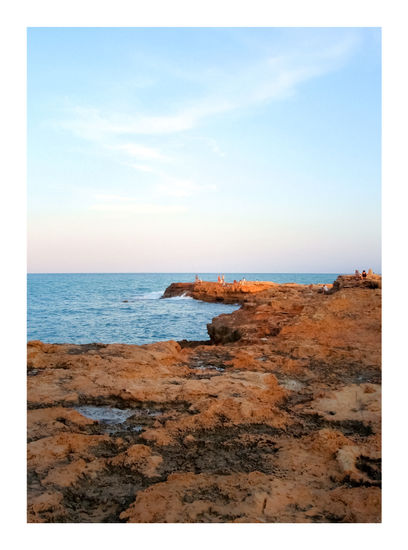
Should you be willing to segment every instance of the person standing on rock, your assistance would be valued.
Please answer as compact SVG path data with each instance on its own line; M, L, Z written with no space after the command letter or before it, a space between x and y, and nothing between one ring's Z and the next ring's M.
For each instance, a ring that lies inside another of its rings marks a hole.
M363 270L362 273L362 278L366 278L367 276L367 274L365 270Z
M217 279L218 284L221 284L221 276L219 275Z

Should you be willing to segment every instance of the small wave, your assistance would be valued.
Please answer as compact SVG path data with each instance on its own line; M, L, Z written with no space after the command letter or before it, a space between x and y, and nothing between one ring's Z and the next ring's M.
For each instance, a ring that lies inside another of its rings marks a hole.
M193 300L193 298L192 297L187 295L188 294L183 294L179 296L169 297L171 298L166 298L166 300Z
M153 291L136 297L135 299L138 300L153 300L160 299L164 292L164 291L160 290L162 291Z

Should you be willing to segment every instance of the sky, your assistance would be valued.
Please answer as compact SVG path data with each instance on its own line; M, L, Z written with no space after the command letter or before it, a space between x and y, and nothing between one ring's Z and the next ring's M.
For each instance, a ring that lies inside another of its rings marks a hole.
M77 272L302 272L347 273L370 268L381 273L381 30L376 28L29 28L28 32L27 125L28 153L28 267L29 273Z

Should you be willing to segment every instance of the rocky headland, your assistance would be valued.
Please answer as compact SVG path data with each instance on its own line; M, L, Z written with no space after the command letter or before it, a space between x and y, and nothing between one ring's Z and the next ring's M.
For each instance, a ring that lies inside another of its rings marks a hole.
M196 299L242 304L233 314L217 316L208 326L210 342L163 342L141 346L117 344L46 344L39 341L28 342L28 522L381 522L381 277L374 275L364 280L342 275L331 285L305 285L250 282L226 286L215 283L174 283L163 296L189 295Z

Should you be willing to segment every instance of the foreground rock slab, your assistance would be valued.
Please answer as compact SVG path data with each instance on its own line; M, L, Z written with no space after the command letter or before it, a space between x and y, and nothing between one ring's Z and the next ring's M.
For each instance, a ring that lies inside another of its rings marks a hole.
M62 345L28 342L28 522L380 522L381 514L381 279L373 277L370 282L341 277L324 294L320 285L309 286L247 283L248 290L201 282L199 292L190 286L194 298L242 303L240 310L216 317L208 327L210 345L188 345L171 341L142 346L116 344ZM187 292L185 287L171 286L168 294Z

